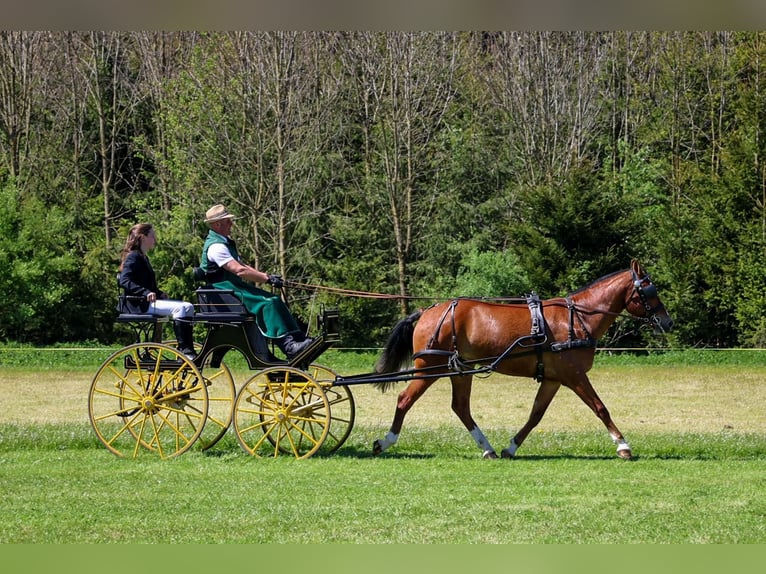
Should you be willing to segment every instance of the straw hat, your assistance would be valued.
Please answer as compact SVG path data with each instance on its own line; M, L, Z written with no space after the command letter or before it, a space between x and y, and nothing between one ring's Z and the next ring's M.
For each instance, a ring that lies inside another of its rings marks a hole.
M224 205L220 204L216 204L206 211L204 222L206 223L210 223L218 221L225 219L237 219L237 217L229 213Z

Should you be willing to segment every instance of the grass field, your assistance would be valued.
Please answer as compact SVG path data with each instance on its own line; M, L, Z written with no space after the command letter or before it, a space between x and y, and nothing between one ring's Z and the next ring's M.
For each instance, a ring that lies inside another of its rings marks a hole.
M619 460L602 424L571 392L563 389L513 460L486 461L449 408L449 384L436 383L408 415L399 443L380 457L370 455L371 441L384 435L392 418L396 392L382 394L366 385L352 387L357 406L355 427L345 445L331 457L258 459L246 455L229 434L209 452L193 451L171 460L116 458L97 440L86 419L88 386L100 359L50 359L42 356L0 363L0 481L5 491L0 503L0 543L133 543L137 542L244 543L761 543L766 542L766 366L756 360L598 359L591 380L634 449L635 461ZM474 383L473 414L497 450L503 448L528 415L536 388L535 381L494 376ZM367 371L374 356L351 358L330 351L322 362L343 374ZM235 380L242 383L251 374L234 366Z

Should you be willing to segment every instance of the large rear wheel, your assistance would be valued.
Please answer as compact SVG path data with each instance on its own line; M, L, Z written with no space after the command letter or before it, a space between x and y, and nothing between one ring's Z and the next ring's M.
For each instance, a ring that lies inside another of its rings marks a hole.
M355 402L349 386L334 386L333 384L337 377L336 373L330 369L318 364L311 364L307 371L316 382L322 386L330 404L330 428L327 436L318 452L322 454L330 454L334 452L344 444L351 432L355 418Z
M236 396L236 389L233 376L228 366L222 360L219 366L214 368L210 366L210 357L208 357L204 364L200 366L207 388L208 398L208 406L207 419L202 433L199 438L198 443L202 450L210 449L222 438L230 427L233 415L233 407Z
M208 394L202 375L195 365L173 347L157 343L138 343L123 348L112 355L103 363L95 375L90 388L88 405L90 422L100 441L116 456L135 457L146 454L167 458L178 456L192 447L204 428L208 411Z
M238 393L234 408L234 430L242 448L251 455L276 457L282 454L289 454L300 459L310 457L319 450L330 429L330 405L324 389L306 372L290 367L279 366L263 370L251 378Z
M233 406L236 395L236 389L233 376L229 368L222 359L218 361L213 360L215 352L208 354L203 363L198 367L204 378L207 389L208 402L207 420L196 445L203 451L211 448L225 435L232 421ZM201 343L195 342L195 351L199 354L202 349ZM177 342L174 339L163 343L170 346L175 346ZM194 408L200 406L190 402L189 407ZM214 362L219 365L216 367L211 366Z

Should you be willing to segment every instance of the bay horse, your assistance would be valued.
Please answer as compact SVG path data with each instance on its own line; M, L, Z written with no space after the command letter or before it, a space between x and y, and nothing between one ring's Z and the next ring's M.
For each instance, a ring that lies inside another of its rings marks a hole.
M373 442L373 453L378 455L398 441L405 416L411 407L439 377L450 376L452 388L452 410L470 433L485 458L498 458L495 451L471 415L470 400L473 374L492 370L506 375L536 378L539 385L528 420L501 452L502 458L512 458L530 432L537 426L561 385L569 388L590 408L606 427L617 449L618 456L624 459L632 458L631 448L591 384L587 374L593 365L596 343L623 311L653 326L659 332L669 331L674 323L659 298L656 287L637 261L633 259L630 268L607 275L565 297L542 300L536 297L527 297L526 302L504 303L464 298L436 304L402 319L393 329L375 367L376 373L402 373L402 367L412 361L414 366L408 386L399 394L393 421L387 436ZM383 392L398 380L372 383Z

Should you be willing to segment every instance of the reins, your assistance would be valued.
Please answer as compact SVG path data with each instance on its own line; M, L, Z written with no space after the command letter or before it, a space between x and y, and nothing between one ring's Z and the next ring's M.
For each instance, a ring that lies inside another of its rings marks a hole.
M363 298L384 299L403 299L407 300L430 299L432 298L419 297L380 293L324 286L288 280L284 282L286 286L307 290L319 290L339 294Z
M462 298L440 296L419 296L394 294L348 289L301 282L292 280L284 280L285 287L314 291L323 291L340 295L362 298L388 300L427 301L449 301ZM590 315L609 315L629 318L639 322L648 323L652 321L647 317L639 317L629 314L600 309L587 309L577 306L574 302L570 302L570 296L558 298L552 298L541 302L541 308L547 306L554 306L569 307L570 313ZM525 297L513 296L498 296L496 297L462 297L468 299L490 302L520 304L526 304L527 300ZM578 321L582 322L581 317L577 316Z
M291 280L284 280L285 286L306 290L318 290L341 295L345 295L363 298L419 301L449 301L457 298L453 296L418 296L393 294L347 289L300 282ZM464 297L462 298L492 302L502 302L523 303L527 300L522 297L514 296L500 296L496 297Z

